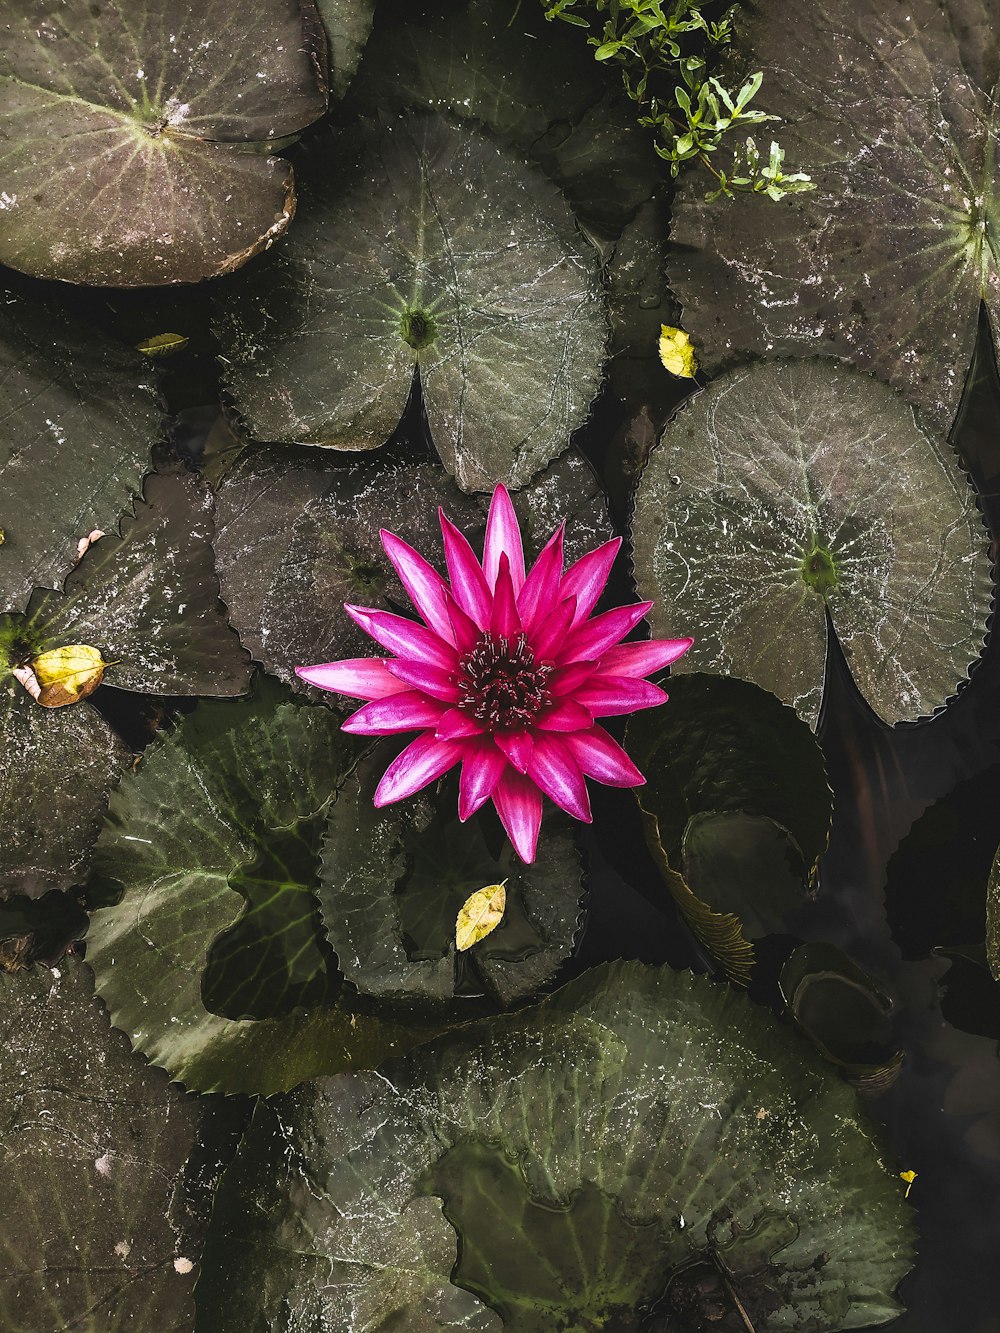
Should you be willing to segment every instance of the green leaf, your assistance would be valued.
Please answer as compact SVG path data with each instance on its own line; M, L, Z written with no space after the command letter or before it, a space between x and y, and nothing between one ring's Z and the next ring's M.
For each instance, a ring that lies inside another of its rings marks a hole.
M126 20L116 6L73 0L42 12L28 0L6 5L0 65L0 161L4 162L0 261L40 277L95 284L130 286L196 280L232 271L284 233L296 205L291 167L268 153L323 114L326 101L320 62L308 31L310 6L267 0L242 13L223 0L178 5L170 0L134 0Z
M82 879L106 809L109 794L130 761L130 752L95 709L87 703L53 711L39 707L12 677L0 678L0 824L5 832L0 843L0 899L12 893L37 897L52 889L67 888Z
M560 816L545 819L536 862L522 864L504 836L487 837L484 814L460 824L457 817L457 793L449 783L439 792L379 811L372 804L372 794L382 766L373 763L360 783L349 779L329 813L319 894L328 935L348 979L364 994L421 1004L444 1005L456 997L483 995L502 1006L530 997L553 978L570 951L581 920L581 868L570 830ZM506 881L506 910L502 923L470 953L455 952L455 921L459 911L473 891Z
M439 569L445 568L437 510L440 505L479 551L484 539L488 497L466 497L438 465L385 463L380 459L346 464L329 461L316 451L273 447L248 449L221 485L217 497L219 529L215 544L224 599L245 646L266 669L316 700L331 697L298 682L293 666L372 654L372 641L343 613L343 602L380 607L407 607L408 598L381 546L379 528L400 534ZM529 554L536 555L562 520L567 519L566 552L570 562L612 536L603 493L587 461L571 449L513 497Z
M64 961L54 970L33 969L11 978L0 973L0 1121L4 1145L4 1189L0 1198L0 1320L6 1333L32 1333L55 1328L110 1333L153 1327L166 1333L187 1333L194 1321L193 1294L203 1229L194 1211L189 1157L196 1148L200 1115L196 1103L168 1085L166 1077L132 1054L93 997L88 968Z
M118 904L93 913L87 956L96 973L98 992L135 1047L184 1085L203 1091L272 1093L324 1072L371 1065L402 1045L409 1029L351 1009L344 1002L257 1021L238 1021L210 1011L204 993L216 961L213 989L219 1007L246 1009L248 995L263 997L279 1012L300 997L316 970L303 977L302 950L309 947L308 918L289 923L289 898L315 886L280 881L274 867L287 863L289 834L322 811L354 762L336 712L290 702L277 686L264 683L251 702L203 703L148 751L139 770L117 792L94 855L96 881L119 885L123 893ZM238 960L232 942L212 945L231 928L243 929ZM281 910L264 910L274 887L286 888ZM245 912L241 891L251 900Z
M115 687L157 694L233 695L245 692L249 684L250 659L228 622L221 602L211 541L213 534L213 500L207 489L191 474L152 474L145 481L142 497L120 524L120 535L105 535L92 543L65 582L65 592L37 592L29 606L25 633L37 653L68 643L91 643L99 648L108 666L104 683Z
M160 413L151 382L148 362L51 306L31 302L4 292L0 301L0 531L0 611L24 609L35 586L59 587L77 557L78 543L96 529L112 529L150 464L150 447L160 434Z
M327 34L331 91L338 100L344 97L357 69L372 27L376 0L314 0Z
M874 0L827 0L790 10L781 0L766 0L748 17L739 42L747 64L767 67L768 108L782 118L781 146L818 187L776 211L765 196L707 206L695 178L681 185L674 211L670 276L685 308L685 323L704 345L706 369L713 374L750 354L811 357L817 353L851 360L902 390L939 436L952 426L975 341L980 302L985 301L995 328L1000 312L996 257L1000 210L994 162L999 113L995 93L1000 66L996 45L981 39L995 24L986 0L922 0L898 9Z
M823 690L829 616L861 693L879 716L889 723L930 715L954 695L981 651L992 596L985 533L974 495L951 449L925 430L898 396L876 382L825 361L757 363L713 382L674 419L650 459L637 491L633 524L634 565L641 595L655 597L654 634L690 634L697 642L676 669L738 675L775 693L815 727Z
M220 1192L199 1295L199 1316L221 1329L259 1326L264 1311L281 1310L278 1329L402 1327L420 1333L442 1326L548 1333L554 1328L637 1328L648 1312L665 1321L685 1310L688 1324L736 1312L734 1292L756 1328L797 1327L818 1333L887 1322L901 1312L893 1290L912 1262L913 1230L901 1187L851 1089L763 1013L729 988L666 970L619 963L592 970L532 1011L468 1026L385 1067L380 1076L326 1080L309 1093L260 1109Z
M466 491L490 489L497 480L520 487L564 448L568 434L585 419L600 382L607 328L595 257L580 242L565 202L547 181L474 131L429 115L314 140L301 161L303 202L289 243L219 299L218 333L223 346L226 383L256 438L353 450L379 448L398 425L417 367L431 433L444 464Z

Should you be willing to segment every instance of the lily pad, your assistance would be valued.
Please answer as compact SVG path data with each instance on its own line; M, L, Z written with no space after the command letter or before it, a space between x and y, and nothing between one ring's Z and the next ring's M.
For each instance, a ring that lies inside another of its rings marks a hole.
M137 0L125 17L116 5L76 0L41 10L30 0L14 0L5 7L0 48L0 151L4 164L0 261L37 276L98 285L128 286L195 281L234 270L285 232L295 208L292 169L270 153L323 114L326 104L322 58L313 39L317 16L311 0L263 0L244 13L219 0Z
M563 24L546 22L541 6L508 0L382 0L369 46L350 99L352 109L368 115L414 108L444 110L451 118L484 126L491 135L541 167L559 187L589 232L611 241L662 180L662 164L654 152L648 129L639 125L636 108L624 95L618 75L594 61L592 48Z
M373 23L375 0L314 0L328 37L328 57L331 92L340 100L344 97L357 69Z
M625 1332L682 1316L695 1328L709 1316L702 1276L714 1274L722 1327L739 1327L735 1296L756 1328L796 1328L815 1333L885 1323L901 1312L893 1291L912 1260L912 1225L898 1185L850 1089L737 992L701 979L635 964L614 964L591 971L531 1012L468 1026L386 1067L378 1079L347 1077L322 1082L308 1095L260 1109L218 1198L215 1233L199 1292L200 1314L233 1309L232 1327L255 1327L263 1310L280 1311L277 1329L326 1326L349 1330L395 1325L420 1333L442 1326L547 1333L554 1328L613 1327ZM263 1236L255 1219L267 1217L272 1230Z
M262 902L279 882L261 859L287 849L287 833L322 811L354 762L334 711L288 701L278 686L265 685L253 701L204 703L148 751L140 768L117 792L94 855L94 876L122 888L120 902L93 914L87 953L114 1024L125 1031L136 1048L186 1086L205 1091L272 1093L318 1074L376 1062L404 1044L407 1027L351 1010L342 1002L257 1021L228 1018L208 1009L205 996L214 942L238 924L253 921L254 938L244 938L238 969L228 950L229 971L215 972L215 998L220 1007L246 1009L246 991L258 987L279 1012L302 980L303 922L289 922L289 895L310 886L290 885L281 912L262 912Z
M64 962L55 970L33 969L9 978L0 973L0 1129L3 1135L5 1187L0 1198L0 1319L7 1333L76 1328L111 1333L154 1327L168 1333L183 1333L194 1325L193 1289L198 1273L200 1227L192 1213L188 1160L196 1146L200 1114L196 1103L169 1086L166 1077L133 1055L93 998L91 977L84 965Z
M675 417L647 464L637 493L633 521L634 566L641 594L658 600L651 617L655 633L690 633L696 645L675 669L737 675L775 693L816 727L823 691L829 619L847 657L856 684L873 710L888 723L930 715L955 694L981 652L992 595L985 531L970 487L951 449L926 431L898 395L864 375L818 360L757 363L716 380Z
M249 685L250 660L229 624L219 594L213 549L213 500L210 492L191 474L152 474L145 480L142 497L120 525L120 535L103 535L91 544L66 581L64 592L38 592L30 603L23 635L36 654L72 642L97 646L108 665L104 683L115 687L158 694L229 695L244 693Z
M886 6L878 0L828 0L791 9L779 0L764 0L741 27L740 48L749 68L767 68L768 110L783 118L778 134L789 161L810 174L818 188L775 207L763 196L705 203L704 181L688 176L675 203L670 278L685 307L685 326L699 337L702 362L712 374L749 353L809 356L820 353L846 358L879 374L921 408L931 429L944 436L953 423L974 346L980 302L985 301L995 330L1000 313L1000 282L994 253L1000 220L996 167L998 49L989 38L996 18L986 0L921 0L905 6Z
M520 488L565 447L569 433L584 421L600 384L607 329L596 256L578 236L571 213L553 185L475 131L429 114L316 138L300 165L303 199L299 220L286 245L219 299L218 335L224 350L224 379L255 438L354 449L380 448L397 426L417 368L428 422L442 460L465 491L489 489L499 480Z
M581 920L581 868L571 831L562 818L548 819L537 861L527 866L515 856L507 838L488 839L481 815L461 825L455 812L456 794L447 784L442 792L377 811L372 804L373 781L368 775L345 783L328 817L319 895L330 942L336 950L346 977L365 995L443 1006L456 997L484 995L501 1006L530 997L553 978L570 951ZM499 926L468 953L455 951L456 914L474 891L503 882L506 888L506 910Z
M78 543L95 529L111 530L150 466L150 448L160 435L160 411L150 379L150 364L137 352L126 350L57 309L5 293L0 300L0 572L0 611L23 611L35 586L59 587L77 556Z
M131 759L130 751L93 707L86 703L54 711L40 708L14 678L0 669L0 825L4 830L0 846L0 899L10 894L38 897L50 890L66 888L82 879L107 806L109 794Z
M254 658L285 682L317 699L332 697L302 684L294 674L294 665L371 654L371 642L343 612L343 602L408 609L410 602L378 539L382 527L399 534L440 570L445 565L437 510L441 505L477 550L483 547L488 499L465 496L439 465L360 460L332 462L312 451L271 447L248 450L224 480L217 495L218 535L215 544L224 598L233 622ZM567 519L566 552L570 562L612 536L604 496L587 461L570 449L513 498L529 556L535 556L561 522Z

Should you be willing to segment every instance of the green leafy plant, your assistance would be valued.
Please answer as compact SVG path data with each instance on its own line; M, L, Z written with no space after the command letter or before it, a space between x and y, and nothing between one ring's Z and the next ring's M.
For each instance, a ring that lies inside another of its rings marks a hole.
M625 92L640 107L639 123L656 131L655 150L676 177L683 163L696 160L716 177L719 187L707 197L711 200L740 193L765 194L773 200L816 188L807 173L783 171L784 150L774 141L764 159L751 136L733 152L728 170L712 160L732 130L780 119L751 105L763 82L763 72L752 73L738 89L731 89L709 71L712 54L732 42L735 7L728 8L717 21L706 18L697 0L674 0L672 7L657 0L545 0L547 17L592 30L588 40L597 61L619 65Z

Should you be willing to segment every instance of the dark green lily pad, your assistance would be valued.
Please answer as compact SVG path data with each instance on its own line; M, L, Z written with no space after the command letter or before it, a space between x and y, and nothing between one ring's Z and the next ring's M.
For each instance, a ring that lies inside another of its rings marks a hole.
M0 611L24 609L35 586L59 587L77 557L78 542L95 529L111 530L150 466L150 447L160 434L160 413L151 381L149 362L63 314L60 310L4 293L0 302L0 573Z
M99 649L108 666L104 683L115 687L157 694L228 695L244 693L249 686L250 660L229 624L220 596L212 547L214 499L192 474L152 474L147 478L133 514L125 515L119 535L109 534L92 543L66 581L64 593L47 591L35 594L29 606L25 635L35 653L70 644L87 644Z
M1000 854L994 857L987 886L986 911L986 946L988 963L994 979L1000 981Z
M497 480L519 488L566 447L567 435L584 421L600 383L607 331L596 256L577 235L572 216L554 186L471 128L454 126L430 113L314 140L300 167L303 199L299 220L286 245L219 299L218 333L224 350L224 379L255 438L356 450L379 448L396 428L418 367L424 404L434 442L447 468L466 491L490 489Z
M552 978L571 950L581 919L581 862L565 820L548 818L539 843L539 858L529 866L519 861L506 838L488 839L482 815L459 824L453 787L381 810L374 809L370 797L381 770L344 784L328 816L319 894L328 935L348 979L366 995L443 1006L457 996L485 995L503 1005L533 996ZM467 898L482 887L503 882L506 886L506 910L500 926L470 950L460 954L455 949L456 917Z
M118 904L93 913L87 953L114 1024L127 1032L135 1047L184 1085L203 1091L272 1093L323 1072L369 1066L403 1044L407 1028L353 1011L341 1002L259 1021L230 1019L208 1009L204 992L211 979L218 1006L243 1010L251 987L264 994L278 1012L301 995L301 961L307 922L288 923L286 914L262 911L262 903L277 877L261 863L268 850L287 853L287 832L320 813L354 762L336 712L289 701L278 686L267 685L249 702L204 703L148 751L138 772L118 790L95 851L94 872L99 880L123 888ZM227 931L252 920L255 936L244 940L237 968L232 950L225 951L212 977L213 944ZM245 911L241 890L251 901Z
M315 0L328 38L328 59L331 91L337 99L344 97L357 69L373 23L375 0Z
M269 154L324 113L326 102L322 58L312 39L317 18L311 0L264 0L245 12L219 0L138 0L129 7L127 20L115 5L76 0L40 10L31 0L13 0L5 6L0 34L0 150L4 165L0 261L40 277L118 286L196 281L235 269L284 233L296 206L291 166Z
M655 633L693 635L696 644L676 669L737 675L772 691L815 726L823 693L828 614L860 691L877 714L889 723L930 715L954 695L981 652L992 594L985 532L972 491L951 449L925 430L897 394L862 375L820 360L759 363L716 380L675 417L647 464L637 493L633 523L634 564L640 591L659 603L651 614Z
M294 677L293 666L377 653L374 643L343 613L343 602L409 608L408 598L381 546L380 527L399 534L441 571L445 567L437 510L440 505L481 552L489 499L465 496L439 465L406 466L375 461L330 462L315 452L274 447L248 450L224 480L217 495L218 535L215 544L224 599L244 644L269 672L316 699L325 696ZM530 556L538 552L561 521L567 519L566 558L570 562L612 536L603 493L587 461L570 449L513 498Z
M40 708L16 680L0 669L0 828L0 899L12 893L38 897L52 889L66 888L82 879L112 790L131 759L129 750L94 708L85 703L56 710Z
M879 0L827 0L793 9L779 0L763 0L741 28L739 47L749 69L767 68L768 110L783 117L775 132L791 163L810 174L818 188L775 207L762 196L706 204L704 182L690 175L681 186L674 214L671 280L684 305L686 326L699 338L702 361L712 373L751 353L783 356L825 354L847 358L898 387L923 411L931 428L943 437L952 426L975 341L980 302L985 301L995 328L1000 314L1000 287L994 253L1000 220L994 148L998 129L997 83L1000 61L992 33L996 17L986 0L919 0L914 4L886 6Z
M358 78L351 92L351 107L367 115L418 108L444 110L452 118L485 126L491 135L540 166L561 189L588 230L610 241L661 182L664 168L653 150L648 128L639 126L636 107L624 96L617 70L602 68L593 58L593 48L561 23L546 22L541 6L506 0L383 0Z
M793 1327L813 1333L885 1323L901 1312L893 1290L912 1261L912 1227L902 1191L850 1089L761 1011L726 986L638 964L612 964L586 974L533 1011L469 1026L384 1068L380 1077L331 1079L292 1101L260 1108L216 1203L214 1234L198 1293L201 1317L231 1311L216 1327L258 1327L264 1312L278 1311L277 1329L404 1327L411 1333L451 1327L549 1333L554 1328L614 1327L624 1333L685 1312L692 1327L710 1317L691 1278L713 1273L724 1303L712 1318L739 1328L733 1291L757 1328Z
M89 972L83 965L65 961L55 970L32 969L11 978L0 973L0 1126L4 1147L4 1189L0 1198L0 1316L6 1333L33 1333L56 1328L118 1333L143 1328L183 1333L194 1325L194 1291L201 1240L200 1227L192 1214L188 1159L197 1144L199 1107L169 1085L165 1076L132 1054L93 997Z

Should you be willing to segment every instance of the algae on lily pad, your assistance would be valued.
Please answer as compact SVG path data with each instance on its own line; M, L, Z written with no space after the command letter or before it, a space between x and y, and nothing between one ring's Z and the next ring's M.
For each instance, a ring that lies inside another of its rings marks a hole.
M315 874L313 820L324 809L352 766L351 742L340 734L336 712L292 701L279 686L264 682L252 701L204 703L147 751L139 770L118 789L93 857L96 883L121 889L119 902L92 914L87 956L115 1025L125 1030L135 1047L185 1086L202 1091L272 1093L320 1073L369 1066L404 1045L405 1027L347 1008L332 985L333 1002L304 1010L296 1006L314 999L328 961L320 946L313 883L301 883L294 871ZM245 1017L259 1003L277 1017ZM209 1002L238 1016L228 1017L207 1007ZM301 853L291 843L293 836L305 846Z
M58 588L78 556L78 544L94 530L110 530L139 488L150 463L150 449L160 435L160 411L150 379L150 364L138 353L123 348L52 306L0 293L0 573L0 611L23 611L35 586Z
M346 976L364 994L440 1007L457 997L484 996L503 1006L532 996L551 980L571 950L581 922L581 867L571 832L561 815L548 816L535 863L523 864L505 837L489 838L485 813L459 823L451 783L438 795L432 789L404 803L379 810L372 805L373 783L365 770L361 779L348 779L328 815L319 895L328 936ZM456 915L474 891L504 882L507 906L500 924L468 953L456 950Z
M987 0L925 0L887 6L882 0L820 0L803 6L763 0L741 24L740 51L748 69L767 69L768 110L782 118L776 133L790 160L810 174L817 188L774 206L765 196L746 196L706 203L704 181L694 172L682 182L674 212L670 277L710 374L752 353L779 356L825 354L849 359L899 388L920 409L934 432L946 436L954 420L975 342L981 300L985 302L995 331L1000 317L1000 278L995 255L1000 209L995 145L1000 123L997 95L1000 55L993 35L996 15Z
M0 158L4 167L0 261L36 276L97 285L129 286L196 281L236 269L283 234L296 208L292 168L272 152L324 113L326 102L324 61L315 37L319 22L312 0L262 0L249 7L236 7L224 0L132 0L128 7L75 0L40 7L31 0L8 0L0 17Z
M300 161L302 201L298 220L286 243L254 272L219 296L217 330L223 351L224 379L253 436L262 440L368 450L382 446L399 422L417 369L431 434L446 467L465 491L489 489L498 480L519 488L564 449L570 432L583 423L600 384L608 328L595 253L579 235L565 201L546 179L469 127L455 127L438 115L425 113L316 138Z
M927 431L899 396L868 377L823 360L760 362L717 379L677 414L652 452L637 491L632 526L633 557L639 591L658 602L651 614L655 634L691 633L696 645L674 669L737 675L775 693L815 727L822 699L829 617L860 691L875 712L889 724L930 715L955 694L982 651L992 598L985 529L971 488L951 448Z
M345 602L377 607L409 608L409 599L380 543L380 527L401 535L442 571L445 563L437 509L441 507L481 552L489 497L467 497L438 464L407 465L380 459L331 460L313 450L272 447L248 449L221 483L217 496L218 534L215 543L224 600L244 645L267 670L313 699L330 701L330 695L303 684L294 674L294 665L371 655L371 641L342 610ZM561 521L567 520L566 557L569 563L612 536L604 495L589 463L577 451L569 449L513 498L529 557L535 556Z
M894 1289L912 1263L913 1228L898 1180L852 1091L804 1046L730 988L664 969L619 962L590 971L533 1010L468 1026L384 1067L379 1077L342 1076L259 1110L219 1195L199 1296L200 1315L222 1331L256 1326L275 1310L279 1333L306 1326L359 1330L393 1325L418 1333L444 1327L550 1333L552 1329L613 1327L623 1333L673 1318L699 1328L709 1316L739 1329L737 1300L759 1333L793 1328L814 1333L886 1323L901 1312Z
M0 1321L6 1333L39 1333L44 1329L80 1329L82 1333L112 1333L155 1328L163 1333L183 1333L194 1325L194 1292L202 1233L189 1159L198 1149L200 1108L130 1050L95 999L87 967L64 959L56 969L30 969L9 977L0 972L0 1131L3 1141L4 1185L0 1201Z

